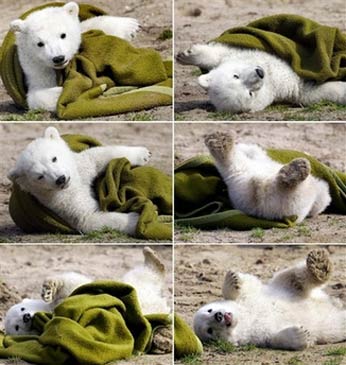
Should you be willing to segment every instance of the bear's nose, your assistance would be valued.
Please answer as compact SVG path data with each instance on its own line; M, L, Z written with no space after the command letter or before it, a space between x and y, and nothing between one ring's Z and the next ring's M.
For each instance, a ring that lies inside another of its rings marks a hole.
M59 55L61 56L57 56L52 59L55 65L56 64L60 64L64 62L65 60L65 56L63 55Z
M31 315L28 313L27 313L23 315L23 322L26 323L30 322L31 318Z
M264 70L260 67L258 66L255 70L258 76L262 79L264 78Z
M57 186L64 184L66 182L66 178L65 175L61 175L56 181L56 185L59 185Z
M214 317L217 322L221 322L223 318L223 314L220 312L216 312L218 313L215 313Z

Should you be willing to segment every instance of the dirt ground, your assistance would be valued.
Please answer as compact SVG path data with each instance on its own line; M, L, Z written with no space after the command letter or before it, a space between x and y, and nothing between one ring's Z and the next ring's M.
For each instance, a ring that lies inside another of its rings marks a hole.
M39 300L42 281L46 276L71 271L75 271L97 279L103 279L120 280L124 274L135 266L143 263L142 247L86 246L29 246L0 246L0 279L11 291L11 295L5 300L0 300L0 329L3 330L3 321L5 313L13 303L25 297ZM168 303L172 303L172 248L168 246L155 246L155 250L159 253L166 267L166 285L164 294L168 299ZM140 357L135 357L130 360L116 362L116 365L136 364L141 365L166 365L171 363L171 354L164 355L144 355ZM14 364L14 362L0 360L0 364ZM18 361L16 365L26 364L27 363Z
M175 248L175 309L191 326L193 314L203 305L212 301L221 299L221 287L225 273L229 270L255 274L265 281L271 277L274 272L290 266L297 261L304 260L311 247L305 246L222 246L211 246L191 245L183 247L179 246ZM240 364L255 365L270 365L274 364L287 365L309 365L316 364L321 365L344 364L342 356L327 356L328 351L345 348L345 343L340 344L316 346L307 350L298 352L263 349L254 349L250 351L238 351L231 353L222 353L205 345L205 351L200 360L192 363L196 365L236 365ZM346 246L330 246L331 259L334 265L334 271L328 284L326 290L329 294L341 299L346 306ZM176 364L183 364L183 362L176 362Z
M172 30L172 8L171 1L147 0L96 0L89 2L94 5L108 12L110 15L130 17L138 19L143 29L132 43L138 47L151 47L160 52L164 59L168 59L172 58L172 39L166 39L160 40L159 38L164 30ZM39 5L46 3L53 2L52 0L20 0L14 1L0 0L0 4L2 19L0 25L0 45L8 30L10 22L15 19L27 10ZM1 80L0 83L0 120L57 120L55 116L51 113L25 114L20 110L16 108L12 100L6 92ZM94 120L147 120L168 121L172 120L172 106L164 106L155 108L145 111L91 119ZM80 3L88 1L81 0L74 0Z
M39 235L25 234L18 228L14 224L8 212L8 208L11 186L11 182L7 179L7 175L10 169L14 166L18 155L32 139L36 138L42 135L48 124L38 124L18 123L16 124L0 124L0 133L1 137L0 152L1 157L0 170L0 242L56 242L68 243L85 242L127 242L131 243L139 241L124 235L108 235L106 234L97 236L63 235L49 235L43 234ZM170 123L162 123L155 125L155 129L151 124L143 123L116 124L80 123L66 123L57 125L55 124L49 124L57 127L61 134L68 133L74 133L90 135L105 144L111 144L141 146L147 147L153 154L149 165L153 166L170 175L172 171L172 127Z
M175 0L175 54L189 47L193 44L206 42L218 36L224 31L232 27L245 25L252 21L265 16L283 13L292 13L311 18L326 25L338 27L342 30L346 31L346 8L343 0L250 0L246 1L238 0L217 0L213 1L203 0ZM198 69L192 65L187 67L176 63L175 68L175 117L177 121L182 120L190 121L215 120L346 120L346 108L334 105L330 106L321 106L317 105L309 108L286 106L271 107L265 111L235 115L224 113L215 113L215 109L208 101L207 93L197 84Z
M237 133L238 141L249 143L256 143L266 148L279 148L299 150L311 154L327 165L346 172L346 161L344 157L346 152L345 138L346 134L346 125L339 123L278 123L226 124L175 123L175 164L179 163L198 154L208 154L203 142L203 135L211 132L232 130ZM233 243L257 242L274 243L304 243L308 242L333 243L346 243L346 220L345 216L333 214L323 214L317 217L306 219L300 224L295 227L286 229L274 229L254 231L233 231L225 229L210 231L202 231L175 226L175 242L218 243L224 242Z

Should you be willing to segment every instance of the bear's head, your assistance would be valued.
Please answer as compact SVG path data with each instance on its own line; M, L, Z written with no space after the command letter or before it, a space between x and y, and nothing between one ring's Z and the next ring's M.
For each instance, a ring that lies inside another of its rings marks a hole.
M237 311L237 305L233 302L228 301L226 302L215 302L202 306L195 314L193 320L193 327L196 334L203 342L206 342L216 340L229 340L232 332L237 323L236 313Z
M16 163L16 166L9 173L8 178L19 185L23 191L26 191L32 194L41 196L46 192L53 192L68 188L72 182L79 177L74 155L64 140L61 138L57 129L53 127L48 127L45 131L44 136L33 141L22 151Z
M227 60L219 66L208 73L200 76L198 80L200 86L207 90L210 100L217 110L236 113L243 112L248 112L261 110L271 103L271 94L268 90L267 74L262 67L244 62L240 63L232 60Z
M46 312L50 312L50 305L41 300L28 299L24 299L23 301L11 307L7 312L5 316L5 331L6 335L21 335L38 334L32 326L34 314L41 311Z
M25 19L17 19L11 22L10 29L15 32L19 55L24 55L33 62L37 62L43 66L56 69L61 69L65 68L76 53L77 53L81 43L81 33L80 24L78 16L79 10L79 6L74 2L70 2L61 7L48 7L32 13Z

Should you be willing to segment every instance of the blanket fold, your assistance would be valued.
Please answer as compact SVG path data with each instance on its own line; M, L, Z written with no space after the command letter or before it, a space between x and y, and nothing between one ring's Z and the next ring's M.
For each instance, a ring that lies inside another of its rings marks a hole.
M310 19L301 16L290 14L281 14L265 17L254 21L243 27L237 27L227 30L213 41L227 44L231 46L246 48L255 48L275 55L287 61L293 69L300 77L322 83L331 80L346 80L346 35L336 28L322 25Z
M37 313L34 318L34 323L40 334L36 336L3 336L0 348L0 358L16 357L20 359L38 364L51 365L102 365L112 361L128 358L134 354L144 353L150 346L153 328L149 319L142 314L135 289L124 283L109 281L98 281L80 287L54 309L54 313ZM154 320L154 325L171 326L171 317L167 314L150 315Z
M270 228L288 228L295 224L296 217L287 217L280 221L274 221L252 217L232 207L229 200L227 189L210 156L196 156L180 164L175 170L175 222L182 225L186 225L204 229L227 228L238 230L247 230L258 227L265 229ZM268 149L267 152L272 159L281 163L285 164L296 158L301 157L307 158L310 162L313 175L325 180L328 183L332 201L327 210L340 214L346 214L346 174L331 168L320 162L313 157L304 153L298 151L288 150Z
M143 110L158 106L171 105L172 99L172 61L163 61L159 53L153 49L147 48L135 48L129 42L114 36L107 35L98 30L92 30L83 34L80 50L65 70L56 74L59 85L64 87L57 106L57 114L60 119L71 119L106 116L113 114ZM27 108L25 78L18 60L14 32L8 32L1 47L0 54L0 75L7 91L17 105L22 108ZM100 15L106 15L104 11L88 4L79 4L80 8L79 17L81 21ZM55 2L31 9L20 17L24 19L32 12L50 6L63 6L63 2Z
M106 211L135 212L141 214L137 226L136 237L144 239L161 240L172 240L172 188L171 177L150 166L132 167L126 158L119 158L111 161L103 174L95 179L95 191L101 210ZM20 228L29 233L76 233L70 226L57 215L41 204L31 195L21 190L18 185L14 184L9 204L9 209L11 217ZM98 141L91 137L80 135L64 135L62 137L74 152L80 152L87 148L101 145Z

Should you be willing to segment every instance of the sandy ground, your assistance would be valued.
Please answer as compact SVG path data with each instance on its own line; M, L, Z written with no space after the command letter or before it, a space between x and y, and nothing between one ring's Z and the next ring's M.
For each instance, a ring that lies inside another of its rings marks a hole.
M239 0L217 0L213 1L203 0L175 0L175 54L189 47L193 44L206 42L218 36L224 31L232 27L245 25L252 21L265 16L283 13L290 13L302 15L313 19L324 24L346 30L346 9L343 0L252 0L245 1ZM346 109L333 107L304 108L287 106L280 108L276 108L252 114L246 113L235 115L220 113L214 113L214 109L208 101L207 94L197 83L198 68L192 66L175 65L175 114L176 120L296 120L346 120Z
M41 136L48 125L42 124L34 124L22 123L20 124L0 124L0 133L1 137L0 152L1 157L0 170L0 242L62 242L66 243L75 242L137 242L133 238L122 236L116 237L104 235L103 236L89 239L79 235L29 235L25 234L18 228L14 224L8 212L8 205L10 194L11 184L7 177L8 172L15 164L16 159L18 155L32 139ZM110 124L87 123L76 124L66 123L57 125L49 124L56 126L59 130L61 134L68 133L75 133L91 135L105 144L111 144L141 146L145 146L151 151L153 155L149 165L153 166L170 175L172 170L171 164L172 158L172 127L170 123L162 123L155 125L155 129L151 124L144 123L138 124Z
M22 297L40 298L40 289L43 278L48 275L71 271L75 271L95 278L102 279L120 280L123 275L130 269L143 262L142 247L82 246L40 246L0 246L0 282L4 282L11 291L11 296L3 300L0 293L0 328L3 329L3 319L6 312L11 305ZM155 249L162 258L167 270L165 294L170 304L172 300L172 248L167 246L156 246ZM115 364L119 365L133 364L142 365L167 365L171 363L171 354L164 355L146 355L126 361L120 361ZM0 365L8 363L0 359ZM17 365L24 364L23 362L16 362Z
M274 272L290 266L297 261L303 260L311 248L306 246L283 246L279 247L261 246L254 247L248 246L193 246L175 247L175 309L191 326L193 314L199 307L209 302L221 299L221 290L224 274L229 270L245 272L257 275L264 280L269 279ZM218 352L209 347L205 347L205 351L200 362L195 362L196 365L204 364L217 365L236 365L240 364L255 365L265 365L280 364L284 365L341 364L342 357L325 356L329 350L345 347L345 343L341 344L317 346L304 351L294 352L263 349L257 349L250 351L241 351L225 354ZM328 293L341 299L346 306L346 247L331 246L329 249L334 267L334 271L326 289ZM339 360L334 362L327 362L333 359ZM183 362L176 362L177 365Z
M346 172L346 161L344 157L346 152L345 138L346 134L346 124L314 123L307 124L293 123L279 123L273 124L269 123L235 124L201 124L197 123L183 124L176 123L175 128L175 159L177 163L199 154L206 154L207 150L203 142L203 135L215 131L227 131L231 129L237 133L238 141L249 143L257 143L266 148L279 148L294 149L306 152L314 156L327 165ZM233 231L224 229L211 231L197 231L177 227L175 231L176 242L218 243L225 242L231 243L262 242L271 243L282 242L303 243L307 242L336 243L346 243L346 216L331 214L323 214L315 218L307 219L301 224L289 229L273 229L262 231L257 234L253 231Z
M143 29L133 42L136 47L150 47L154 48L161 53L164 59L172 58L172 39L160 40L158 39L162 32L167 29L172 30L172 8L171 1L145 0L95 0L90 2L94 5L108 12L110 15L130 17L138 19ZM0 44L9 29L9 23L27 10L39 5L52 2L51 0L32 0L28 1L22 0L14 1L0 0L0 4L2 19L0 26ZM169 106L155 108L145 111L134 113L129 113L113 116L98 118L94 118L94 120L152 120L165 121L172 120L172 107ZM0 82L0 120L11 120L21 118L23 111L16 108L12 100L7 94L1 81ZM35 117L35 120L56 120L56 117L50 113L41 113ZM74 1L81 3L88 1L78 0Z

